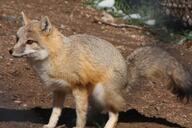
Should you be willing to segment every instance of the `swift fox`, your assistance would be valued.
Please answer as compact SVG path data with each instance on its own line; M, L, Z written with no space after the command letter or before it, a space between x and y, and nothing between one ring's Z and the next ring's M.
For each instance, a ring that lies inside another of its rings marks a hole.
M184 69L184 67L173 57L166 51L160 48L152 46L143 46L145 47L138 48L127 57L128 67L128 82L130 85L134 85L135 83L143 78L152 81L157 81L162 82L165 86L166 84L169 89L171 89L174 94L177 94L178 98L182 99L187 98L188 101L191 96L192 96L192 78L190 72Z
M53 92L53 110L48 124L43 127L46 128L55 128L62 111L63 104L66 94L72 93L74 97L76 105L76 113L77 117L76 124L76 128L84 128L86 124L86 118L88 106L88 101L92 100L108 112L109 118L104 128L114 128L118 120L118 112L124 107L125 103L123 96L125 88L127 84L127 68L125 60L120 53L111 43L93 36L87 35L74 35L67 37L63 36L51 23L47 16L38 21L36 20L31 20L22 13L24 25L17 31L17 42L13 48L9 51L12 56L17 57L25 57L40 77L45 84L45 86Z

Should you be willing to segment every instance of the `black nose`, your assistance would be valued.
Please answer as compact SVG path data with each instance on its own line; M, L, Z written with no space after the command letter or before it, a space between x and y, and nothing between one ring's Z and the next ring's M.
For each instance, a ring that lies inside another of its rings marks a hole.
M9 52L12 56L13 50L14 49L11 49L10 48Z

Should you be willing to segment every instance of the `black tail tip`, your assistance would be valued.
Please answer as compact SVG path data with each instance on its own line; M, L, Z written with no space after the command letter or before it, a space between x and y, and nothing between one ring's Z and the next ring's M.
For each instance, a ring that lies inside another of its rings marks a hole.
M184 88L186 89L182 88L177 88L179 87L175 88L177 87L173 88L172 87L171 92L176 95L177 95L177 99L182 102L187 103L189 103L191 101L192 97L192 89Z
M187 103L189 103L191 101L192 97L192 93L188 90L185 90L181 89L183 90L179 90L175 92L172 92L177 95L177 99L182 102Z

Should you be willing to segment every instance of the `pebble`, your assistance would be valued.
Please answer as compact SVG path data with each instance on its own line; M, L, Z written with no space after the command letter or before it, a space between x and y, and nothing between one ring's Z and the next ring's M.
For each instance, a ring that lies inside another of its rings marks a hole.
M89 14L85 14L86 17L89 18L90 18L90 15Z
M61 23L60 28L64 29L66 27L62 24Z
M160 107L156 106L158 107L155 107L155 110L158 111L160 110Z
M68 4L68 1L63 2L66 4Z
M103 12L102 15L101 20L105 22L108 22L113 23L115 21L113 17L113 16L107 13Z
M26 104L21 105L24 107L25 107L29 106Z
M144 22L146 25L153 26L156 24L156 20L154 19L150 19Z
M132 19L141 19L141 15L136 13L137 14L132 14L128 16Z
M8 66L12 65L10 63L6 63L7 67Z
M11 58L9 60L11 61L15 60Z
M17 100L15 100L14 103L19 104L23 101Z

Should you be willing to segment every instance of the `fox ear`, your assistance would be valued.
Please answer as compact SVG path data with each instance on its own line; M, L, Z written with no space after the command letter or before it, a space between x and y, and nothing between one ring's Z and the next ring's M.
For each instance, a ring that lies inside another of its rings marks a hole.
M42 18L40 22L40 26L42 31L48 33L50 33L52 29L52 26L50 22L48 17L46 16Z
M30 20L26 17L23 11L21 13L23 21L23 25L27 25L28 24Z

